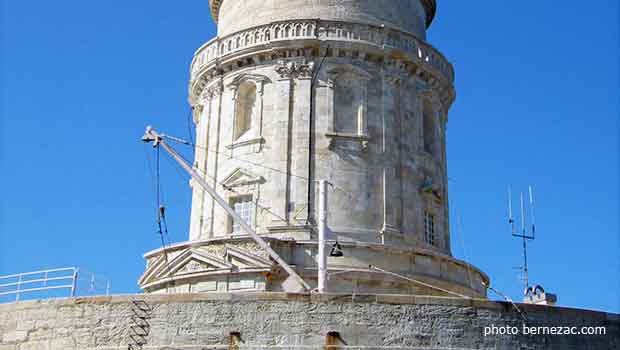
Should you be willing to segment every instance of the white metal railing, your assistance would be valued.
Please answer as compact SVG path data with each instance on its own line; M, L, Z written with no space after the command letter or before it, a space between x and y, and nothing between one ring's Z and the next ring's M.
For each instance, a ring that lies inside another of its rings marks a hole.
M57 290L68 290L70 297L75 297L78 289L78 275L79 269L76 267L53 269L0 276L0 298L5 297L15 296L14 301L19 301L26 294L32 294L36 292L43 292ZM95 275L91 273L88 282L90 286L89 292L94 292L95 286ZM110 283L108 280L105 285L106 295L109 295L110 289Z

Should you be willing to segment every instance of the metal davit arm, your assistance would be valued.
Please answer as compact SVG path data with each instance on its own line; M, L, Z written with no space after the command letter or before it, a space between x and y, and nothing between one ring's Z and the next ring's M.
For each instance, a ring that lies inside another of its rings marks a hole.
M162 146L164 150L170 154L182 168L190 174L193 179L205 189L209 194L242 228L246 233L250 235L259 246L268 253L271 258L275 261L306 290L310 290L311 288L292 267L285 262L246 222L226 202L223 198L218 195L214 189L210 187L204 179L189 165L185 161L176 151L165 142L165 136L156 132L150 125L146 130L146 132L142 139L145 142L153 142L154 147Z

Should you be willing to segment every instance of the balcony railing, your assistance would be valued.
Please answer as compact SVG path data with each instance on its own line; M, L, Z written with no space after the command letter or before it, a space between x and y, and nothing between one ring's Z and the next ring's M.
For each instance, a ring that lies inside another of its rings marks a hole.
M109 295L110 291L110 281L74 267L67 268L51 269L0 276L0 303L5 302L16 302L25 299L39 298L43 299L51 297L75 297L79 295L87 295L104 294Z
M366 24L317 20L288 20L250 28L221 38L215 38L204 45L197 51L192 62L191 72L193 80L206 67L231 54L257 47L285 41L314 39L324 41L341 41L365 44L381 48L389 48L396 49L406 52L414 61L438 71L447 81L454 82L454 71L452 66L439 51L410 33L391 28Z

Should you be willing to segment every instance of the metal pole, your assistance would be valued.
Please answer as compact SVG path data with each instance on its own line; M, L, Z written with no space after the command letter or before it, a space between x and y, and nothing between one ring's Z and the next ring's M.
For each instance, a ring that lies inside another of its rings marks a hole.
M525 290L526 292L529 287L529 271L528 267L527 248L527 240L524 235L523 240L523 246L524 266L524 281L525 287L524 292Z
M17 288L16 298L16 302L19 301L20 293L22 278L22 274L20 274L18 279Z
M522 235L524 236L526 235L525 226L525 214L526 216L524 205L524 197L522 191L520 195L521 214L521 223Z
M90 289L90 290L93 294L95 291L95 277L94 273L91 272Z
M530 206L531 216L532 236L534 239L536 230L534 205L533 190L532 186L530 186L529 189Z
M181 156L163 140L164 135L160 135L150 127L147 127L145 136L143 137L143 141L148 142L153 141L155 146L160 145L175 159L184 170L188 172L195 181L202 186L217 203L232 217L234 221L239 223L243 230L251 236L257 244L269 254L271 258L275 260L289 275L296 279L299 284L306 290L310 290L310 286L291 267L251 228L243 218L228 205L225 200L218 195L214 189L210 187L207 183L191 166L187 164Z
M71 289L71 297L75 297L76 293L77 285L78 272L78 268L74 268L73 279L73 281Z
M318 235L318 292L323 293L325 292L327 276L327 258L325 250L326 246L327 211L327 180L319 180L319 212Z

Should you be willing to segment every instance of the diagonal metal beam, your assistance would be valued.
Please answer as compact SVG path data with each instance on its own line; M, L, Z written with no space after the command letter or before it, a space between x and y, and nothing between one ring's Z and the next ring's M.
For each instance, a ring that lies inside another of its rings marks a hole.
M153 142L154 146L160 146L172 156L182 168L190 174L193 179L205 189L209 194L235 221L239 223L243 230L252 237L255 242L264 250L268 253L273 260L279 265L306 290L310 290L311 288L292 267L285 262L246 222L239 214L234 211L223 198L219 196L213 188L209 186L205 179L201 176L171 147L164 140L165 136L156 132L150 125L146 130L146 132L142 139L145 142Z

